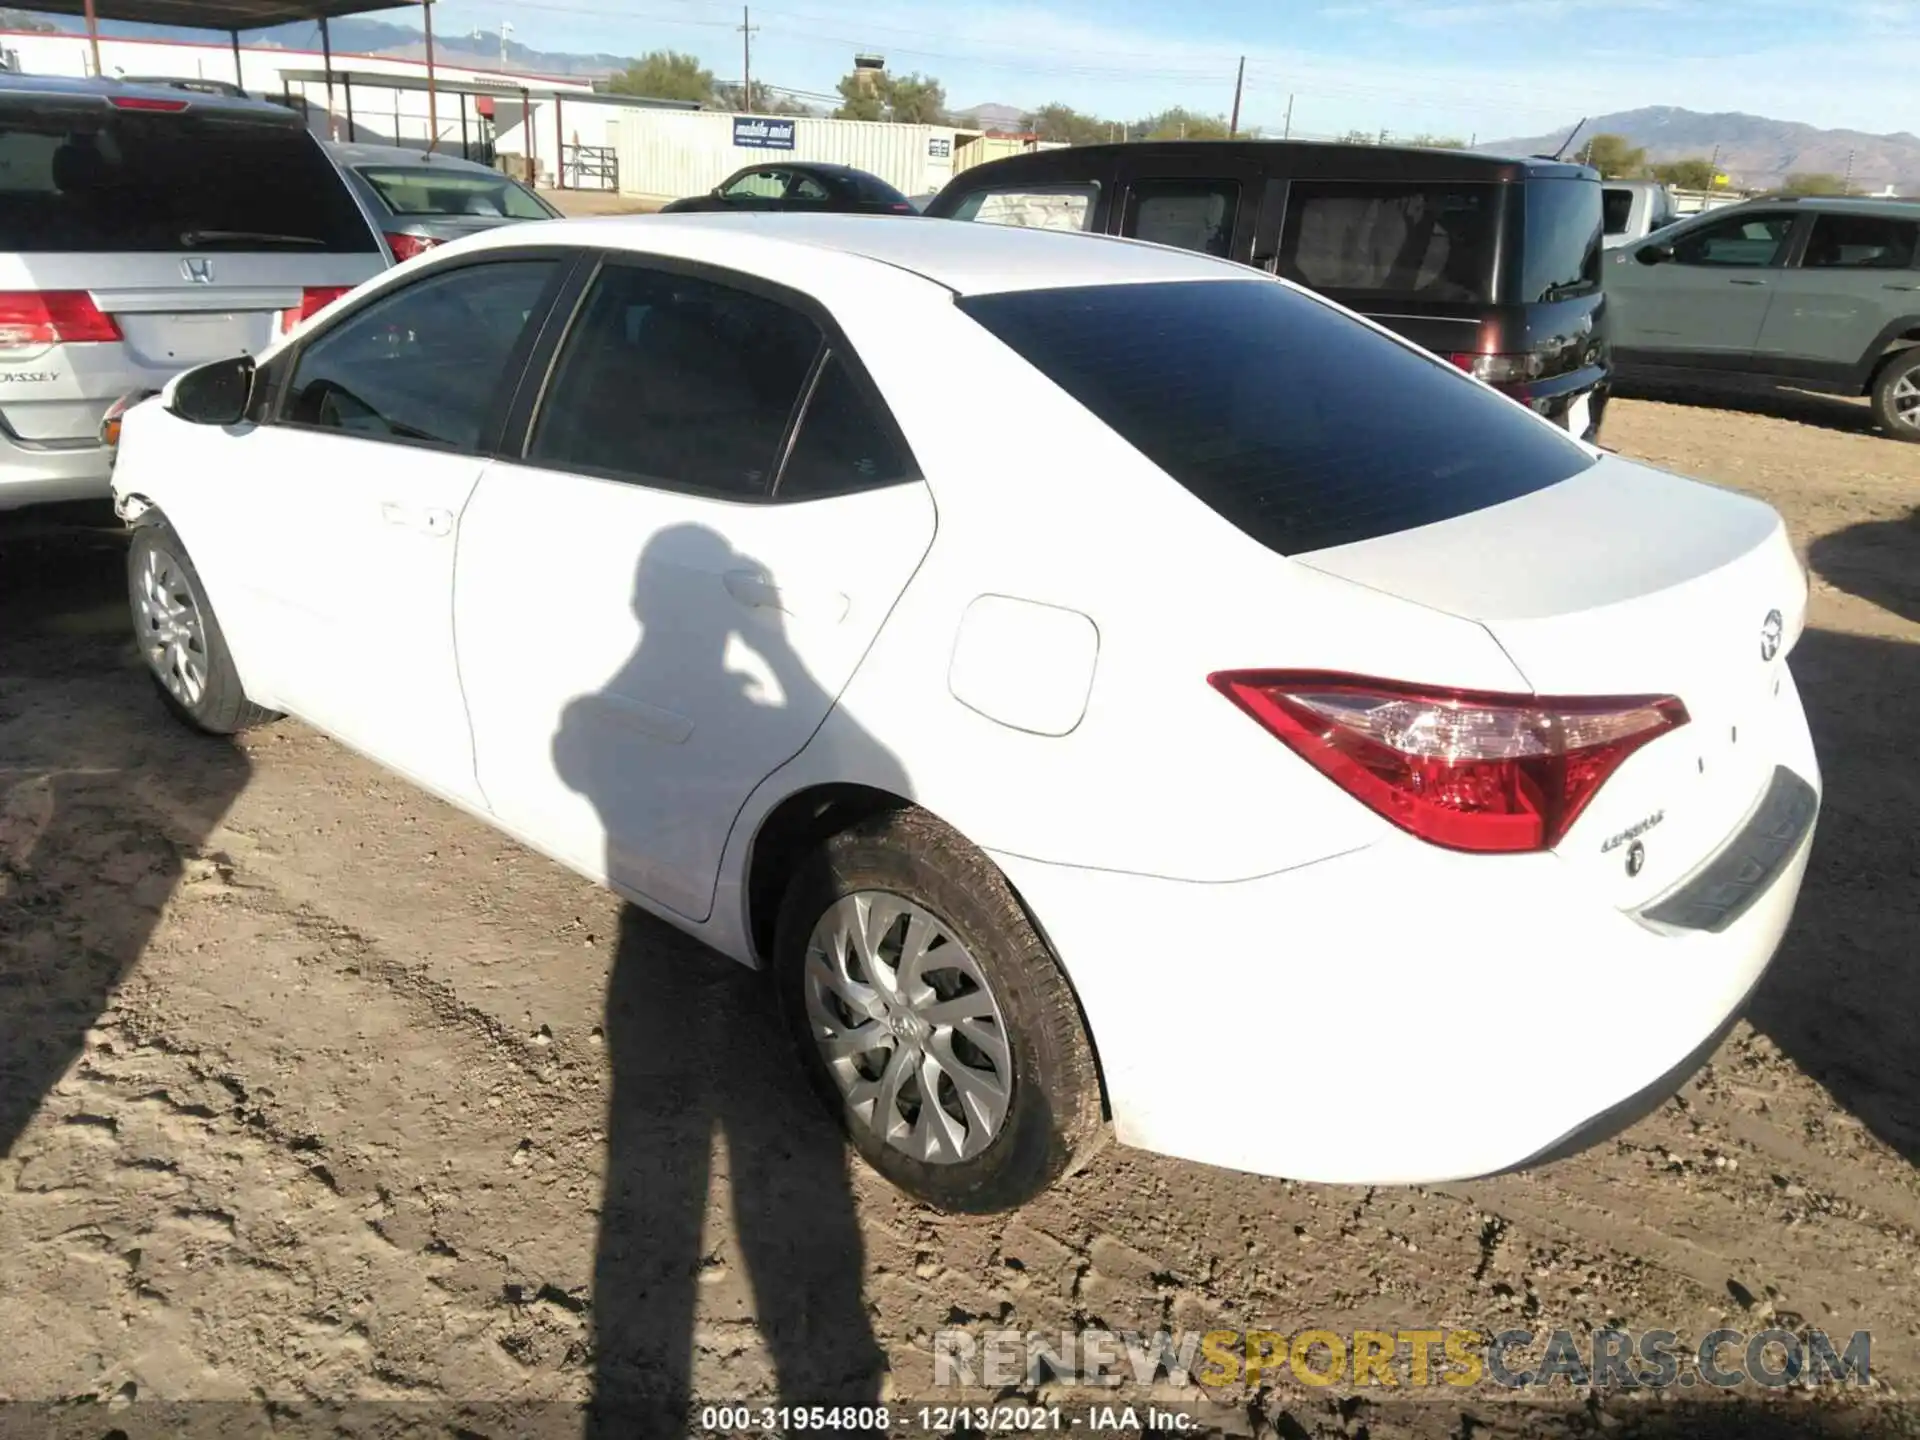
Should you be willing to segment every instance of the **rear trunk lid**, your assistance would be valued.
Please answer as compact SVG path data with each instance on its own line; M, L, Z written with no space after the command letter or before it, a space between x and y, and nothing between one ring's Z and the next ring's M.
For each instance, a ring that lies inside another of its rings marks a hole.
M95 443L101 416L114 399L205 361L262 350L278 333L280 312L300 306L306 287L350 287L378 272L387 263L371 225L338 171L292 113L278 107L172 92L0 89L0 301L11 315L28 316L51 295L64 314L90 316L77 339L16 325L0 335L0 423L19 440L56 447Z
M1736 830L1761 797L1778 759L1781 728L1797 721L1784 664L1805 620L1806 580L1779 515L1757 500L1611 457L1556 486L1436 524L1295 557L1298 563L1485 626L1538 694L1554 696L1677 696L1687 707L1690 723L1636 751L1602 787L1557 848L1623 908L1641 906L1682 880Z

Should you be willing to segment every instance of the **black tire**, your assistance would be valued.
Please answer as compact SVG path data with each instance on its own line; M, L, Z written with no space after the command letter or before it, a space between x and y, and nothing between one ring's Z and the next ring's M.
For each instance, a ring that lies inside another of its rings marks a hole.
M1920 345L1899 352L1883 365L1875 380L1872 391L1872 409L1877 421L1885 433L1892 438L1910 443L1920 443L1920 410L1910 410L1911 420L1903 419L1896 407L1895 390L1905 384L1920 390Z
M147 671L167 708L184 723L207 734L226 735L279 718L278 713L248 701L204 586L179 536L164 519L154 518L135 528L128 550L129 603L135 639ZM163 666L178 678L178 668L154 650L155 624L143 608L142 596L148 584L149 569L157 564L173 598L190 604L197 615L199 635L191 648L205 674L197 688L170 685L162 673Z
M830 838L804 862L790 881L778 918L773 969L783 1014L808 1076L856 1150L874 1169L911 1197L944 1211L987 1214L1015 1207L1048 1189L1101 1135L1103 1116L1095 1058L1071 987L997 867L945 824L916 809L884 813ZM878 892L910 901L935 917L966 950L985 977L1005 1020L1005 1038L1011 1057L1011 1092L1002 1126L983 1150L967 1159L929 1163L890 1144L851 1112L813 1036L806 997L805 964L814 927L832 906L856 892Z

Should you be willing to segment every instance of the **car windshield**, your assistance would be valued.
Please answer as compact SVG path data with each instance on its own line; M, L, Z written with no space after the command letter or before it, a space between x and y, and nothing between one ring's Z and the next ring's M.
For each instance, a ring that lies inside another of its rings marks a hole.
M295 123L274 124L212 112L124 111L104 107L4 104L0 106L0 249L17 252L263 250L353 253L376 252L378 242L352 196L316 141Z
M959 306L1209 507L1254 539L1283 554L1313 551L1440 522L1546 488L1592 466L1595 457L1559 430L1423 352L1382 334L1310 295L1267 279L1132 284L1014 292L962 298Z
M367 166L357 172L372 186L395 214L410 217L477 217L531 220L553 218L554 212L529 191L507 177L433 167Z

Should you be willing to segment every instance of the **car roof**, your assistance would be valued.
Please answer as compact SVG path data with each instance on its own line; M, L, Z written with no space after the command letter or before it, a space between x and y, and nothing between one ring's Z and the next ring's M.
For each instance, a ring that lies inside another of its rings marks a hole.
M917 217L763 211L584 218L545 223L540 227L542 244L566 237L576 243L647 252L662 227L755 238L770 246L831 250L909 272L961 295L1093 285L1210 279L1247 280L1256 274L1245 267L1187 250L1114 237ZM511 227L493 233L511 242Z
M26 76L0 73L0 99L12 98L32 101L54 99L97 99L104 105L116 97L162 101L187 113L218 113L232 118L249 117L271 124L305 126L302 117L290 107L265 101L184 89L170 85L129 83L124 81L94 77Z
M1104 169L1122 161L1183 160L1234 160L1301 167L1301 178L1331 178L1507 181L1549 178L1598 179L1596 170L1573 161L1504 155L1478 151L1336 142L1229 139L1108 143L1020 153L980 163L955 176L949 187L958 189L983 177L1065 175L1096 168Z
M493 168L456 156L404 147L342 142L325 142L328 150L340 163L348 165L380 165L417 168L442 168L472 170L508 178Z
M1740 203L1744 206L1759 205L1775 206L1784 204L1812 210L1865 214L1886 214L1890 212L1901 218L1920 218L1920 198L1908 197L1807 195L1762 195Z

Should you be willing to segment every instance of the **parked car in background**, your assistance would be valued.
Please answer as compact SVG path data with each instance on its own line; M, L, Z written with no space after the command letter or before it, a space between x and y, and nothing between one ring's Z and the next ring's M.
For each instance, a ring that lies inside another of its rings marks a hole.
M663 207L661 213L753 211L787 211L843 213L918 214L912 202L881 178L849 166L809 162L781 162L746 167L734 173L708 194L676 200Z
M1606 270L1619 372L1637 378L1756 377L1836 394L1869 396L1879 425L1893 438L1920 443L1920 201L1853 197L1760 198L1694 217L1611 254Z
M446 154L399 147L334 142L327 146L376 218L395 261L403 261L437 245L500 225L557 218L562 213L532 190L491 167Z
M172 88L133 86L114 81L0 76L0 507L107 497L111 451L102 444L101 425L114 401L203 361L262 350L290 326L390 264L377 232L346 180L295 112L283 106Z
M1236 141L1140 143L1075 147L1011 156L969 168L950 180L925 211L931 217L1118 235L1186 248L1252 265L1313 288L1440 355L1586 439L1597 434L1609 392L1610 359L1600 267L1603 210L1597 171L1575 164L1426 149L1300 142Z
M1323 297L1232 263L1168 247L986 226L779 215L577 220L474 236L390 271L262 357L201 366L128 414L114 492L129 521L133 635L173 711L216 734L290 711L746 964L769 966L804 1066L866 1160L920 1201L970 1212L1016 1206L1057 1179L1110 1115L1120 1142L1242 1170L1315 1181L1393 1184L1482 1175L1594 1144L1667 1098L1727 1034L1789 924L1815 826L1821 776L1788 660L1805 622L1806 580L1780 515L1756 499L1607 455ZM1489 1102L1473 1118L1370 1124L1436 1089ZM1222 1097L1271 1096L1288 1076L1339 1103L1284 1105L1260 1119ZM995 408L953 403L956 374Z
M1604 246L1611 248L1637 240L1676 222L1680 217L1669 186L1661 182L1642 180L1610 180L1602 185L1602 201L1605 233Z

